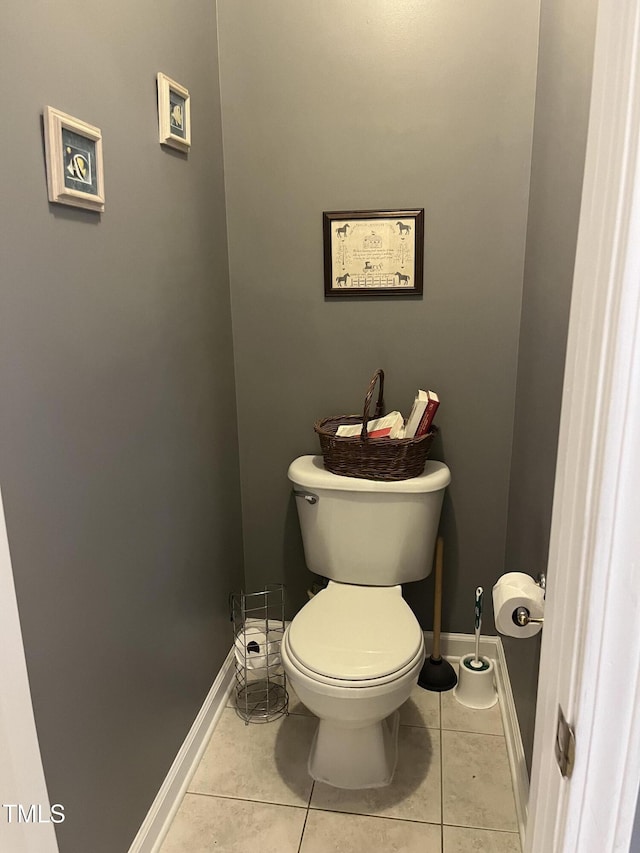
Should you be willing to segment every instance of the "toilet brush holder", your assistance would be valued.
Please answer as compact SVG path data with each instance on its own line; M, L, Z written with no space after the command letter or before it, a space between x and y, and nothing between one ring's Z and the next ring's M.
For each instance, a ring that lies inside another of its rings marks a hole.
M486 709L492 707L497 701L497 695L494 678L495 673L494 664L490 659L483 656L477 657L473 654L467 654L460 659L458 678L458 683L453 692L456 700L467 707L475 709Z

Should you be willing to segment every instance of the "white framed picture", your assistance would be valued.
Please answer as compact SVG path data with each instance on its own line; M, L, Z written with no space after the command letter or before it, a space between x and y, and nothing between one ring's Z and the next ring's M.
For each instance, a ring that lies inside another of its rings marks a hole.
M74 206L100 212L105 209L102 146L102 135L100 129L50 106L46 106L43 113L45 138L45 150L48 196L51 202Z
M185 152L191 147L190 97L189 91L160 71L157 76L159 132L159 142Z

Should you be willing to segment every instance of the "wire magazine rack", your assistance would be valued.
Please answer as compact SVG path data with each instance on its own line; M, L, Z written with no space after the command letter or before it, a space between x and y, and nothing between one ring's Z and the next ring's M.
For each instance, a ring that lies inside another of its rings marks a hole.
M288 693L286 687L286 678L281 659L281 643L285 628L284 609L284 586L280 584L270 584L264 590L257 592L232 594L230 599L234 638L235 676L235 712L248 724L252 722L270 722L288 713Z

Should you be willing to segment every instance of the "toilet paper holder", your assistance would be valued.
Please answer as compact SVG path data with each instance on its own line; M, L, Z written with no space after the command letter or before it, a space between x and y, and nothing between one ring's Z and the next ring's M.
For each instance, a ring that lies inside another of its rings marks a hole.
M515 624L520 627L524 627L529 624L544 624L544 618L532 618L529 609L523 606L520 606L515 609L512 615L512 619ZM536 583L546 594L546 577L544 573L539 573Z

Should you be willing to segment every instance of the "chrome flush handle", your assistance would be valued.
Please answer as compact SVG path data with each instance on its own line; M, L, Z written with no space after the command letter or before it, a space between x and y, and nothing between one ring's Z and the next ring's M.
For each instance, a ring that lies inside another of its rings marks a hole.
M293 491L295 498L301 498L308 502L309 504L314 505L319 502L319 497L313 493L294 489Z

